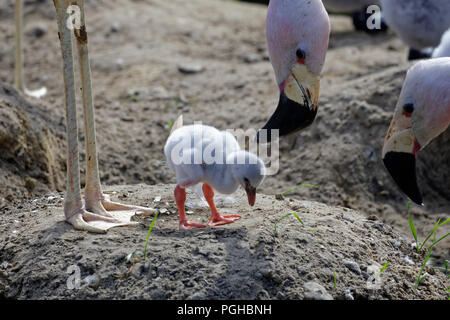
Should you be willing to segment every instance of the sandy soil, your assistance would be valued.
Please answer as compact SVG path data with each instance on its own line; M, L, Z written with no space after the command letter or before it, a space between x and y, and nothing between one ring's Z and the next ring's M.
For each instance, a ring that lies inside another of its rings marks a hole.
M327 206L321 203L289 199L276 200L274 196L260 196L254 208L250 210L243 192L233 198L218 196L216 201L223 213L242 214L242 219L229 226L189 231L177 231L178 218L173 196L173 185L139 185L106 188L118 200L156 207L162 211L151 234L145 262L143 256L146 234L152 218L136 218L144 226L112 228L106 236L75 231L61 219L62 193L24 203L22 209L7 213L12 222L0 225L2 237L0 260L0 294L7 298L30 299L52 298L151 299L439 299L445 298L445 276L428 266L428 274L416 294L413 290L414 280L424 256L414 253L409 243L390 227L373 217L367 219L351 209ZM210 210L200 203L196 194L189 193L187 204L190 220L206 222ZM280 221L281 215L293 211L300 212L304 227L292 216ZM377 279L374 275L388 260L391 264ZM79 285L73 280L79 270Z
M305 282L318 282L334 298L345 298L345 291L350 288L354 298L444 298L444 276L433 268L416 295L411 290L420 268L420 259L408 245L412 242L407 221L406 200L390 179L381 162L381 147L405 74L411 63L406 62L407 48L392 34L372 36L354 32L349 17L332 16L332 34L322 82L321 103L316 122L308 129L281 142L280 174L265 179L261 192L272 196L300 183L313 183L317 188L299 189L290 195L299 206L294 210L288 200L272 204L273 196L258 199L258 209L250 210L236 196L234 209L243 213L244 218L233 226L192 233L176 231L176 211L169 187L155 184L176 182L165 163L162 149L167 136L169 122L182 112L186 123L200 121L222 128L260 128L275 108L279 95L268 59L264 33L266 7L229 1L195 0L88 1L88 27L93 74L98 142L102 182L106 185L143 184L138 187L123 187L125 200L149 205L160 194L168 203L169 216L158 221L153 233L153 251L148 256L150 263L136 262L130 276L118 280L113 274L125 272L129 266L123 256L143 247L146 229L124 228L113 230L103 237L73 231L63 220L61 200L65 176L65 131L60 50L58 45L52 1L25 1L25 79L31 90L45 85L50 93L40 101L24 97L8 85L13 82L14 48L13 1L7 0L0 4L0 243L0 297L195 298L241 298L305 298ZM439 217L448 218L450 210L450 134L448 130L422 153L418 166L418 175L426 204L423 208L413 207L412 214L421 240ZM367 267L375 263L382 265L389 259L392 283L372 292L366 288ZM272 234L276 218L297 209L308 225L322 231L314 234L293 222L278 236ZM67 267L74 263L80 266L82 277L95 274L99 280L76 291L67 291ZM449 258L450 241L446 240L433 252L438 265ZM342 259L351 260L360 266L360 274L349 272ZM187 266L200 268L199 280L187 270ZM220 277L224 268L233 270L233 276ZM333 286L332 273L338 277L337 290ZM79 131L83 145L82 122L80 118ZM188 75L183 69L201 70ZM354 241L365 245L354 249ZM341 218L349 213L351 222ZM328 213L330 221L320 222ZM394 245L401 236L400 247ZM149 226L149 217L142 222Z

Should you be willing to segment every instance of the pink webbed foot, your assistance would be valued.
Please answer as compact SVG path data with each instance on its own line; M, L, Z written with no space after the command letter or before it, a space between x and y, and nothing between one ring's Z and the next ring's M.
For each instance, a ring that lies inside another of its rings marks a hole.
M174 192L175 197L179 212L179 229L182 230L187 230L199 228L206 228L206 226L202 224L188 221L186 217L185 207L186 195L185 186L189 185L187 184L183 184L185 185L177 185Z
M236 214L230 215L221 215L218 211L216 207L213 199L214 195L214 191L212 187L205 183L204 185L203 183L203 191L205 198L209 205L211 210L211 216L208 221L208 226L212 227L215 226L223 225L232 223L241 218L242 217Z
M232 223L240 219L242 217L241 216L236 214L228 215L221 215L221 214L217 212L216 214L212 215L208 221L208 226L212 227L214 226L218 226Z
M205 228L208 226L199 223L193 222L186 220L185 221L181 221L179 225L179 230L188 230L200 228Z

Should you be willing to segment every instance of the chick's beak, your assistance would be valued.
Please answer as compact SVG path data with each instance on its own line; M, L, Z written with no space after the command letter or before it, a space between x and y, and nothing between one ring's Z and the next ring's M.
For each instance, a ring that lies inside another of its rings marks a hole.
M416 170L416 156L421 147L416 138L412 129L411 128L402 130L397 132L391 126L385 141L382 154L384 165L400 189L413 201L417 204L423 205L422 196L417 183Z
M292 68L290 73L280 86L280 98L277 108L274 113L266 124L261 130L267 129L267 142L271 141L270 129L278 129L280 137L296 132L310 125L315 119L319 102L320 80L319 76L312 74L305 64L298 63ZM259 140L259 131L257 139Z
M245 190L247 194L248 200L250 206L254 206L256 198L256 188L252 187L248 182L245 187Z

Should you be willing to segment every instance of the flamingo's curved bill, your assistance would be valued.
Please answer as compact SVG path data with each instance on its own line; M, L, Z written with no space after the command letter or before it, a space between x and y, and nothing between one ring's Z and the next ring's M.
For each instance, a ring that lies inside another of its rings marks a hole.
M267 131L267 141L261 142L271 142L271 130L278 129L280 137L294 133L310 125L316 117L319 101L320 81L320 77L311 73L305 65L299 63L292 68L289 75L280 86L280 97L278 105L274 113L262 129ZM259 131L257 138L259 143Z
M391 176L402 192L406 194L412 201L419 205L423 205L423 198L418 186L416 172L416 157L421 147L416 138L412 128L397 131L390 129L383 147L383 151L382 156L384 165ZM395 126L395 122L391 127Z

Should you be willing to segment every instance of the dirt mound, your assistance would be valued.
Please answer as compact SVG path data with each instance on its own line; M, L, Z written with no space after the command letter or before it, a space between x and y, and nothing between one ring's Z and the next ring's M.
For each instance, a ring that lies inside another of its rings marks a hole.
M65 158L64 139L64 126L59 120L53 118L37 103L30 103L21 97L15 89L7 85L0 85L0 195L0 205L6 201L18 203L22 202L23 198L32 197L37 194L48 193L54 190L62 190L64 185Z
M239 213L243 218L229 226L190 231L177 231L178 217L173 196L173 185L146 186L141 185L105 188L122 201L157 207L162 211L150 236L146 262L142 260L147 230L153 218L135 218L146 227L126 227L111 229L105 236L78 232L62 220L62 194L40 198L32 202L26 202L22 210L14 209L6 213L13 222L0 226L0 297L23 299L45 299L50 298L87 299L305 299L445 299L445 275L431 268L425 268L428 275L415 293L413 287L424 257L416 254L411 245L389 226L373 218L369 220L356 212L347 208L331 207L315 202L286 199L281 201L272 196L259 196L254 208L249 207L244 193L231 197L217 197L217 203L223 213ZM191 210L190 219L205 221L209 214L208 208L201 205L196 194L188 193L187 208ZM278 222L283 215L293 211L299 212L304 227L292 216ZM387 261L391 263L378 279L375 275Z

